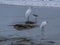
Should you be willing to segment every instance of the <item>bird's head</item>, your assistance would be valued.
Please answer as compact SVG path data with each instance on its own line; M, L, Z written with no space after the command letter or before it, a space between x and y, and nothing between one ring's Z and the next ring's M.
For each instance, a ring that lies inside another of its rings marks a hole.
M45 27L47 25L48 21L43 21L40 26L40 28Z

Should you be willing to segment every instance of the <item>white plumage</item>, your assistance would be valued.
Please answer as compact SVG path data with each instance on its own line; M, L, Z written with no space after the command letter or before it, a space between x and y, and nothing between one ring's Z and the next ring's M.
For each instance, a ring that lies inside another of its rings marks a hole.
M31 7L29 7L26 12L25 15L25 17L28 17L31 13L32 12Z
M48 22L47 21L43 21L40 26L41 30L41 40L44 40L45 38L45 33L44 28L47 24Z
M40 26L40 28L41 28L47 25L48 22L47 21L43 21Z

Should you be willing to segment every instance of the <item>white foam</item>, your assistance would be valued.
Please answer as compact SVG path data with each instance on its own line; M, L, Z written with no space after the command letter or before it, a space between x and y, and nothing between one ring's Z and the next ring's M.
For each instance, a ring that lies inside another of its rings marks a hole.
M60 1L58 0L54 0L50 1L48 0L41 1L43 0L0 0L0 4L4 4L15 5L22 5L27 6L25 5L36 6L42 6L55 7L60 7Z

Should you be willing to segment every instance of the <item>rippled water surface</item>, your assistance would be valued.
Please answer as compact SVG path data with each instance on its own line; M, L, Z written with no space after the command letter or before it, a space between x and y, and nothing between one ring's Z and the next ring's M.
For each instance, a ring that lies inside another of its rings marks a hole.
M12 26L9 26L9 25L15 24L15 23L22 23L23 22L24 23L24 21L26 21L26 18L25 18L25 13L28 8L27 6L13 6L13 5L2 5L0 4L0 40L4 40L0 42L0 45L10 45L10 44L12 45L11 43L14 43L14 40L16 41L18 40L19 42L21 39L20 38L22 37L22 38L26 38L30 40L30 42L27 42L27 43L31 43L31 40L34 43L34 45L36 44L40 44L41 45L40 42L41 40L40 39L41 39L41 30L40 27L32 28L32 29L25 29L25 30L18 31L18 30L14 29ZM32 14L37 14L38 15L38 23L36 23L40 25L42 21L43 21L45 20L48 21L48 23L47 26L45 27L45 38L47 40L43 41L44 45L50 45L50 44L45 44L46 41L54 41L54 42L57 42L54 45L60 45L60 8L53 8L53 7L32 7ZM30 19L31 21L34 21L34 17L32 15L30 15ZM15 38L15 39L12 39L12 38ZM18 38L16 39L16 37ZM32 45L32 44L30 44L30 45ZM26 44L29 45L29 44ZM19 40L18 39L19 39ZM24 42L24 41L23 41Z

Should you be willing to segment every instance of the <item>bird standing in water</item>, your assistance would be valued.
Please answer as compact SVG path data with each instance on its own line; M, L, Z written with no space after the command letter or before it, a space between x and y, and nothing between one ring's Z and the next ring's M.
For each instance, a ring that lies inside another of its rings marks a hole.
M25 16L27 19L27 21L29 21L29 17L32 11L31 7L29 7L26 12L25 15Z
M41 30L41 38L42 36L41 40L44 40L45 39L44 28L47 24L48 22L47 21L43 21L40 26Z

